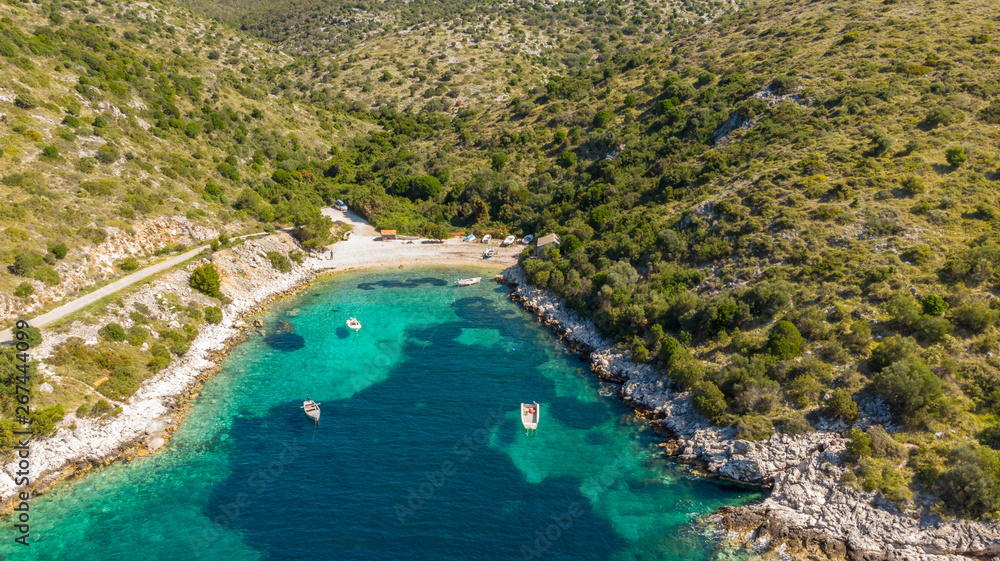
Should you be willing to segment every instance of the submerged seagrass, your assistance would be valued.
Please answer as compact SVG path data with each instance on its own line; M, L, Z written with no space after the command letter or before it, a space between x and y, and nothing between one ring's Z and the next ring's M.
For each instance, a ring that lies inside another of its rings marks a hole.
M563 351L549 332L506 298L506 288L490 283L459 289L449 282L473 271L437 269L402 273L353 273L319 281L297 297L278 303L264 319L265 337L255 336L234 350L219 374L209 381L165 452L104 469L54 491L35 503L36 541L29 551L16 551L21 559L133 559L140 550L144 559L289 559L305 555L335 559L515 559L620 559L644 552L656 558L700 560L711 558L714 545L705 528L692 520L721 506L754 500L755 494L690 477L659 453L656 436L573 356ZM518 417L519 402L538 401L547 413L544 424L527 437ZM305 419L299 407L307 396L323 403L324 414L318 426ZM342 322L348 316L358 317L366 328L355 335ZM449 283L425 282L433 276Z

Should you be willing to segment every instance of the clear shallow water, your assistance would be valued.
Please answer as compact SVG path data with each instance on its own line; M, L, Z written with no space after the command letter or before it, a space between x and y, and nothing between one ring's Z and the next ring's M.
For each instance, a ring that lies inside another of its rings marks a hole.
M551 333L506 298L506 289L489 282L459 289L450 283L475 271L429 269L412 271L345 274L318 282L296 297L276 303L264 319L268 337L255 336L235 349L203 390L165 450L153 456L111 465L33 501L31 547L1 541L0 553L17 559L178 561L190 559L233 560L599 560L701 560L721 558L695 518L721 507L757 499L756 493L689 476L657 450L657 437L597 381L582 361L560 349ZM516 412L520 401L539 401L543 413L537 432L526 436ZM322 403L322 421L315 427L298 408L307 396ZM355 336L343 322L353 314L365 327Z

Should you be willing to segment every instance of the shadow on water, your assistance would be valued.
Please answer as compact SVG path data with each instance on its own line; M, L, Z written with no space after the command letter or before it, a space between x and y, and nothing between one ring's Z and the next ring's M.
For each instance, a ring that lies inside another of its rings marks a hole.
M573 397L554 397L550 402L544 413L553 417L562 424L572 429L585 430L601 425L608 415L608 409L604 403L600 402L583 403Z
M475 381L460 384L452 397L462 399L465 407L411 407L427 397L428 387L417 360L412 357L383 382L345 400L325 402L318 394L311 397L324 402L321 422L316 427L303 416L298 401L272 408L265 417L237 417L228 434L238 444L230 455L230 476L213 489L204 513L211 521L241 533L247 544L272 559L410 560L417 561L476 559L487 561L525 558L526 547L551 560L608 559L627 545L606 520L592 511L575 478L551 477L540 483L528 483L504 452L475 440L484 426L492 426L502 434L520 434L511 419L491 419L487 412L497 408L491 397L475 391ZM372 415L373 410L413 411L403 424L391 415ZM565 527L552 526L561 515ZM547 532L556 539L537 540ZM445 460L453 467L442 473ZM471 436L471 446L461 444Z
M338 339L347 339L351 333L349 329L343 326L336 327L336 335Z
M361 290L374 290L379 287L384 288L418 288L423 285L440 286L447 286L448 282L441 279L430 277L425 277L414 279L408 279L400 281L394 280L386 280L374 282L367 282L358 284L357 288Z
M288 352L295 351L305 347L305 339L300 335L294 333L270 332L264 337L263 341L273 349Z

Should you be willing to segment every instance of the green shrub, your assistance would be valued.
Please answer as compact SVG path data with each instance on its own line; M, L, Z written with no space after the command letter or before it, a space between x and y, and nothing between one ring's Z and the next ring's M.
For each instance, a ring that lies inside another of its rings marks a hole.
M777 95L785 95L793 93L799 86L800 82L798 78L796 77L784 75L774 76L769 87L770 87L771 91Z
M10 268L10 272L18 276L26 277L31 275L35 267L35 260L28 254L21 252L17 252L14 257L14 261Z
M942 298L936 294L929 294L920 300L920 305L923 306L925 314L929 314L933 316L939 316L944 314L948 309L948 303Z
M499 172L507 165L508 161L508 155L504 153L500 152L492 155L491 160L491 167L495 172Z
M930 246L921 244L907 249L902 252L901 257L905 260L911 262L916 265L924 265L930 262L933 257L934 253Z
M984 450L977 450L967 446L963 446L953 450L949 457L948 467L937 479L936 489L942 500L942 507L951 514L968 518L979 518L1000 508L1000 497L996 479L990 473L989 463L996 463L995 454L990 455Z
M814 430L804 414L800 412L791 412L777 420L777 426L782 433L790 435L797 435L808 434Z
M858 413L858 409L857 404L853 401L851 393L847 390L843 388L838 388L832 392L830 397L823 403L822 408L824 415L833 419L841 417L848 423L852 423L857 419Z
M222 310L218 307L211 306L205 308L204 313L206 322L213 324L218 324L222 321L223 317Z
M856 460L865 457L872 456L871 439L865 432L858 428L851 428L846 434L848 441L846 447L847 453L851 459Z
M27 282L21 282L16 288L14 292L14 296L21 298L27 298L31 296L35 291L33 285Z
M68 248L66 244L62 243L59 243L54 245L49 248L49 252L53 254L56 259L61 259L65 258L68 252Z
M929 111L925 117L924 123L929 126L947 125L963 121L964 116L959 110L941 106L936 106Z
M925 189L923 181L920 177L913 175L908 175L902 179L901 184L908 195L913 196L925 192Z
M796 357L801 355L804 339L796 326L788 321L780 321L773 326L769 333L767 344L767 349L769 353L777 359L782 360Z
M112 414L115 409L106 399L99 399L90 409L86 416L91 417L103 417Z
M768 439L774 432L772 421L761 415L746 415L739 418L735 425L737 432L737 438L756 441Z
M816 403L823 394L825 388L812 376L805 373L794 378L788 385L786 391L787 396L795 407L802 409Z
M59 152L58 148L54 145L46 145L42 150L41 155L46 158L55 159L59 157Z
M137 270L140 266L139 260L135 257L130 256L125 258L119 262L118 267L124 271L129 272Z
M150 333L148 329L137 325L134 325L129 328L126 335L126 339L129 344L134 346L139 347L148 340Z
M291 263L285 255L275 251L270 251L265 254L272 266L280 272L285 273L291 271Z
M968 330L976 332L982 332L996 321L996 312L987 306L977 302L971 302L962 305L952 311L952 316L957 324Z
M905 447L897 442L879 425L873 425L865 431L869 439L872 456L878 458L887 458L898 461L904 460L907 454Z
M30 94L26 93L16 95L14 102L16 106L22 109L29 110L33 109L39 106L41 103L37 98Z
M27 343L30 348L36 348L42 341L42 335L40 329L33 327L29 327L22 329L18 329L14 327L13 334L16 341L22 341ZM22 332L25 335L17 335Z
M571 151L563 151L560 155L557 160L558 165L564 168L569 168L575 166L578 160L577 154Z
M685 355L682 355L671 361L668 368L668 377L682 389L691 389L704 378L705 371L700 361Z
M603 128L612 120L613 116L609 111L605 110L599 110L595 115L592 121L593 126L597 128Z
M967 156L963 148L958 146L948 148L946 152L946 159L949 165L956 168L959 167L967 161Z
M926 341L930 343L937 343L943 341L946 336L951 334L953 330L953 325L945 318L928 315L923 315L918 322L918 328L920 336Z
M895 362L903 360L909 360L915 357L918 346L914 340L909 337L904 337L896 334L885 339L874 348L871 355L868 360L868 366L871 371L877 372Z
M63 419L65 415L65 411L60 404L51 407L34 409L29 415L31 422L31 429L34 436L43 436L52 433L55 428L57 423Z
M720 422L726 411L726 404L725 397L721 390L711 381L703 380L694 385L692 392L692 405L697 412L712 420L717 423Z
M926 419L925 414L944 396L941 381L924 363L911 359L897 361L885 367L875 375L872 384L873 392L889 405L896 419L911 427L919 426Z
M199 291L211 297L221 298L222 294L220 290L220 277L218 272L213 264L209 263L198 267L194 270L189 280L189 285Z
M124 341L126 337L125 329L119 323L108 323L99 330L99 334L106 340L116 342Z
M57 285L62 281L58 273L54 268L48 266L42 267L36 268L32 275L35 279L43 282L49 286L53 286Z

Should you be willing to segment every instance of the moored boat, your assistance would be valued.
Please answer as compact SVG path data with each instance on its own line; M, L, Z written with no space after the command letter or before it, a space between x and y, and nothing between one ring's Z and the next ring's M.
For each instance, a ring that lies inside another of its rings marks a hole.
M508 235L503 241L501 245L503 246L507 246L512 244L515 243L515 236L511 235Z
M496 254L496 250L495 248L491 248L483 252L485 253L481 256L485 259L488 259L492 257Z
M359 321L356 318L352 317L346 321L346 325L352 330L356 332L360 330L362 327Z
M472 278L460 279L455 282L459 286L469 286L477 284L481 281L481 277L474 277Z
M311 398L307 398L307 400L303 402L302 408L307 416L316 422L318 422L320 418L320 409L319 407L320 403L314 402Z
M464 241L469 242L473 241L476 239L475 235L470 233L470 234L465 237L464 240Z
M521 243L528 245L533 241L534 237L534 236L530 234L525 236L521 239Z
M489 243L489 242L492 238L493 237L489 234L487 234L482 238L481 242L484 243Z
M521 403L521 421L525 429L530 430L536 429L539 421L540 413L540 408L538 402L534 402L530 403Z

